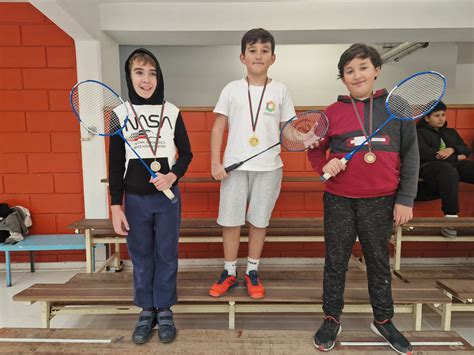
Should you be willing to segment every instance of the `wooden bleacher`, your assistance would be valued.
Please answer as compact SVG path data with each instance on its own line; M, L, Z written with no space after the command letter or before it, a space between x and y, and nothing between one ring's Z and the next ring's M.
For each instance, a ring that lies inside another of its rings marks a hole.
M406 283L421 286L435 286L452 300L452 302L441 304L429 304L430 307L442 316L443 329L450 330L451 318L452 312L474 312L474 306L473 302L474 296L474 266L467 266L465 267L439 267L434 270L432 269L410 268L402 270L394 271L395 276Z
M2 342L0 353L13 354L27 354L31 353L52 354L133 354L138 352L149 354L237 354L283 355L292 354L314 354L318 352L312 344L314 331L262 330L202 330L198 329L178 330L176 341L170 344L160 344L157 340L156 329L152 338L148 343L138 346L132 343L130 335L131 331L126 329L38 329L18 328L16 329L0 329L0 338L11 340ZM403 332L414 345L414 353L426 355L465 354L473 354L474 349L469 343L453 332L425 331L421 332ZM345 331L338 336L336 345L330 354L341 355L394 354L393 350L383 342L381 338L367 330ZM445 344L443 345L426 345L433 342ZM65 343L72 340L79 343ZM24 341L33 338L37 341ZM47 342L42 342L44 338Z
M95 246L99 244L113 244L115 247L115 251L95 272L102 271L111 265L117 269L121 269L119 248L120 244L126 243L126 239L123 236L115 235L112 224L109 219L85 219L73 223L67 227L79 233L84 233L85 237L86 251L86 272L93 272L95 269L95 262L93 252ZM276 218L271 220L267 231L266 242L324 242L323 223L322 218ZM182 220L180 231L180 243L222 243L222 227L218 225L215 219L206 218L191 218ZM244 242L248 241L248 226L243 226L241 232L242 236L240 241Z
M214 281L220 270L190 271L178 272L178 304L172 308L176 313L226 313L229 318L229 329L235 329L235 315L241 313L294 312L315 313L322 312L322 268L312 267L304 271L272 270L261 269L261 276L266 288L266 297L258 301L247 296L245 285L241 284L224 297L218 298L209 297L207 293L210 286ZM20 292L13 297L14 300L30 303L40 302L42 311L42 327L49 328L52 317L62 314L91 314L136 313L140 310L133 305L132 273L86 273L78 274L64 284L36 284ZM422 304L446 304L451 302L450 298L438 290L435 285L412 285L394 278L392 284L395 312L412 314L415 330L421 330ZM367 288L366 274L355 268L348 271L345 294L345 313L372 313Z
M401 262L402 242L474 242L474 217L462 217L449 219L442 217L430 217L428 218L415 218L402 226L396 227L391 242L394 246L394 270L400 270ZM447 238L441 235L440 231L442 227L450 227L458 229L458 236L455 238Z

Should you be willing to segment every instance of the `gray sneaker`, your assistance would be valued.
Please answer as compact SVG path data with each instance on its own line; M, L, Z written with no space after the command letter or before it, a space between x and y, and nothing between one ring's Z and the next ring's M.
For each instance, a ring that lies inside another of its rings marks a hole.
M454 228L446 227L442 227L441 229L441 233L444 237L451 238L456 238L457 236L457 230Z

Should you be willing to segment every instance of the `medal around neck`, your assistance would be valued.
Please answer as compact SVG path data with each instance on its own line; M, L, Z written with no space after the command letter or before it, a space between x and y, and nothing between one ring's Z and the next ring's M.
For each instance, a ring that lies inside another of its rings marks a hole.
M249 140L249 142L250 146L254 147L258 146L259 142L258 136L257 138L254 134Z
M153 161L150 165L151 169L155 172L159 172L161 168L161 164L157 161Z
M377 158L375 153L371 152L368 152L364 154L364 161L369 164L375 163L375 162Z

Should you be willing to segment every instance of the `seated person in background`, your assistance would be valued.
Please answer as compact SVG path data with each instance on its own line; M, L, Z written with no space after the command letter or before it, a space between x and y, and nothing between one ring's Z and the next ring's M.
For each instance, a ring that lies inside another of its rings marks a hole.
M459 213L458 190L459 181L474 184L474 161L468 160L471 150L464 142L455 129L447 127L446 116L446 105L440 101L431 112L419 121L417 125L418 140L420 155L420 180L418 188L417 201L426 201L441 198L442 210L447 218L457 218ZM446 237L457 237L457 232L455 228L442 227L441 234Z

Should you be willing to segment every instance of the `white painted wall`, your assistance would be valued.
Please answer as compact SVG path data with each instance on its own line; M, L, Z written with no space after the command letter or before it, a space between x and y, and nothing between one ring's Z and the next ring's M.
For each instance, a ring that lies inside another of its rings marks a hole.
M240 46L147 46L157 57L164 73L165 87L165 97L170 101L180 106L214 106L223 87L228 82L245 76L245 68L239 61ZM333 102L339 94L347 92L344 86L337 78L337 63L341 54L349 45L277 45L276 50L277 61L269 70L270 77L286 84L290 89L295 105L300 106L327 105ZM404 58L399 62L391 62L383 65L382 74L377 83L377 88L391 88L400 80L415 72L426 70L435 70L444 74L448 80L448 90L444 101L453 104L474 104L474 63L457 64L457 45L449 43L431 43L429 47ZM138 46L120 46L120 66L122 69L125 58ZM126 88L122 75L122 93L126 96Z

